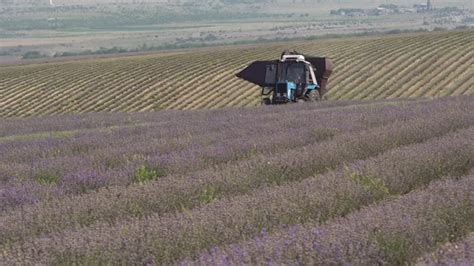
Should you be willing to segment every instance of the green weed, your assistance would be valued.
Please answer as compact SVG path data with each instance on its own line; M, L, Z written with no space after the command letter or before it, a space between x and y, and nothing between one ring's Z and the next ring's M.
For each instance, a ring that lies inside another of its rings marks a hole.
M327 140L332 138L337 134L338 130L333 128L315 128L312 130L312 134L314 138L318 141L320 141Z
M142 165L137 169L135 174L133 175L132 180L133 183L142 183L153 180L163 177L167 175L167 173L166 169L159 167L154 167L147 164L143 164L145 165Z
M368 174L364 174L357 172L352 172L354 173L349 173L350 178L359 184L367 191L373 193L375 198L378 199L382 199L390 195L390 191L388 187L386 186L384 181L382 178L378 177Z
M56 184L59 180L60 179L58 175L52 174L41 174L36 177L36 181L40 184L43 185Z
M210 185L206 185L203 189L199 197L200 201L203 203L209 203L217 199L221 193L219 189L214 186Z

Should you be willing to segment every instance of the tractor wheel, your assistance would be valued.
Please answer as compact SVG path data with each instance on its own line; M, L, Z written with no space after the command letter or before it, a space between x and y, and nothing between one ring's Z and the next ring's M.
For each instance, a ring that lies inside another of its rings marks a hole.
M298 99L294 102L299 103L303 103L306 101L303 99Z
M321 101L321 97L319 91L315 90L311 90L313 91L309 92L308 97L307 95L307 100L310 102L314 102Z
M263 98L261 102L261 105L271 105L271 100L268 98Z

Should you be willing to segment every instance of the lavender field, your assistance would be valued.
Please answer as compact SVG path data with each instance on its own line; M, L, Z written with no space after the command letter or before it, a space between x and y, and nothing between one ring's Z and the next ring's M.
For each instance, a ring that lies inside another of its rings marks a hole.
M190 265L353 264L357 265L378 264L401 265L472 264L474 260L474 95L434 99L343 101L258 108L138 113L90 114L1 120L0 125L0 265L87 265L110 264L133 265Z

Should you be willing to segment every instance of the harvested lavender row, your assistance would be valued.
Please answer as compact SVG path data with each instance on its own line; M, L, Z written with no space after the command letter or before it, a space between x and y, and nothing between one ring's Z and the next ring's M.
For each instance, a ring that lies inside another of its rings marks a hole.
M47 263L106 263L130 264L150 259L156 263L168 263L182 256L190 255L206 247L233 242L256 234L263 229L271 230L282 225L313 221L322 223L334 217L344 215L359 207L387 197L391 194L405 193L412 188L416 188L444 175L462 175L470 171L474 164L474 127L438 139L393 150L374 158L352 164L341 170L283 186L263 189L247 196L240 196L215 202L198 209L188 210L181 214L162 217L157 215L144 219L126 220L113 227L108 224L97 224L88 229L70 230L62 234L52 234L47 237L38 239L15 250L35 250L34 254L19 254L18 257L32 257ZM439 162L439 168L432 168L432 162ZM396 167L392 161L399 161Z
M179 265L218 265L267 264L306 264L311 265L344 264L367 265L379 264L400 265L414 262L419 255L434 248L440 243L460 237L474 229L474 176L470 175L459 180L449 179L434 183L424 190L417 190L398 198L368 207L322 226L315 223L294 226L269 235L263 233L252 240L229 246L221 249L216 247L207 252L202 253L195 261L182 261Z
M150 145L135 143L114 149L106 149L97 153L71 157L58 156L54 159L44 158L26 167L22 165L11 162L0 167L4 175L16 175L27 181L15 182L15 178L10 178L10 185L6 184L0 195L3 199L0 208L4 210L15 206L39 201L46 196L81 193L104 186L124 184L135 182L133 178L139 170L143 169L151 174L162 176L189 172L198 170L209 166L233 161L253 156L259 153L267 153L288 148L293 148L314 142L321 141L341 133L351 131L358 131L380 124L388 124L394 121L402 121L431 109L409 111L399 108L390 107L379 110L385 112L365 115L355 112L347 114L339 113L328 115L320 119L316 128L301 126L297 126L274 133L270 139L262 130L255 137L231 138L206 147L198 145L164 155L146 156L146 152L156 153L162 153ZM47 142L35 148L40 151L51 149ZM103 166L112 163L118 166L113 169L102 170ZM93 144L83 144L74 147L85 149ZM239 135L245 135L249 132L240 132ZM212 134L207 141L215 138ZM49 186L57 183L57 188ZM122 139L123 137L115 136L115 138ZM280 145L273 145L276 141ZM24 151L30 149L25 146ZM100 143L99 140L91 143ZM224 133L232 135L229 131Z
M420 266L427 265L474 265L474 231L464 238L460 240L453 242L448 243L444 245L439 248L434 252L426 255L418 260L416 264Z
M98 221L114 222L128 216L145 216L155 213L159 214L180 211L184 208L193 208L224 196L243 194L265 185L280 184L293 180L299 180L328 170L349 161L366 158L399 146L423 141L427 139L445 134L453 130L473 124L473 117L454 112L436 115L432 120L417 120L385 126L355 134L344 134L335 137L332 141L320 143L272 156L258 156L254 159L235 163L217 171L213 169L195 173L191 176L172 176L142 185L136 185L125 187L112 187L82 196L48 201L41 204L35 204L1 216L0 225L8 231L8 226L21 218L26 228L36 228L33 234L39 234L73 226L87 226ZM20 190L19 195L30 195Z

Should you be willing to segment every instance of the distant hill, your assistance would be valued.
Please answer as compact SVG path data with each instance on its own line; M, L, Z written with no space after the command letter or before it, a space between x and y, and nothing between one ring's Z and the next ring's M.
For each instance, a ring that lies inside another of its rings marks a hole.
M337 66L330 80L331 91L328 95L330 99L370 99L418 97L423 96L431 97L474 94L474 30L438 32L320 40L234 47L210 48L173 53L159 53L147 55L81 60L61 62L0 67L0 117L18 117L70 113L101 112L129 112L168 109L190 109L238 106L254 106L259 104L259 88L237 78L233 75L254 60L277 58L283 49L295 49L304 53L331 57Z

